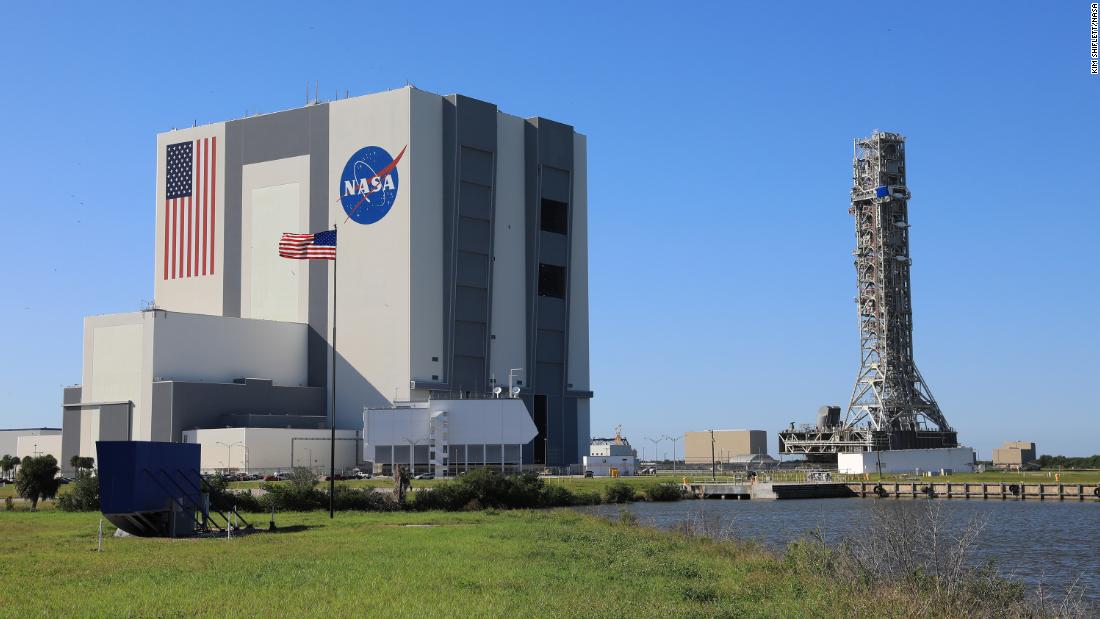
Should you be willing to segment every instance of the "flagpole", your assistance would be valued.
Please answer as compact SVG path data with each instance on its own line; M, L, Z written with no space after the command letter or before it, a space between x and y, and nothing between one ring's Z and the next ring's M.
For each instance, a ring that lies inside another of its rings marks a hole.
M338 238L334 249L333 270L333 310L331 363L332 367L332 417L330 425L331 430L330 439L330 464L329 487L329 503L330 519L334 519L334 495L335 481L334 477L335 463L336 417L336 375L337 371L336 360L336 327L337 293ZM338 227L334 223L334 233Z

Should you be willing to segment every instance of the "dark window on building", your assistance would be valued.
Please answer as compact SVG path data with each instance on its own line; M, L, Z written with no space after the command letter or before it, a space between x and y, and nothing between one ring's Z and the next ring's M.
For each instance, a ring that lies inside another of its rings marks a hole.
M566 203L554 200L543 198L541 201L541 230L551 232L563 234L567 234L568 208Z
M537 435L534 441L534 448L533 459L535 463L542 464L546 464L547 430L547 396L539 394L534 396L533 407L533 420L536 426Z
M565 299L565 268L560 266L539 263L538 288L538 295L542 296L560 298Z

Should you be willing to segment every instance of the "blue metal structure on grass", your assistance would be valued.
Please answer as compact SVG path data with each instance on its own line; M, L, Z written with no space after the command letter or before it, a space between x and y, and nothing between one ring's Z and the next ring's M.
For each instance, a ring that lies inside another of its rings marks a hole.
M141 441L97 441L96 445L100 491L101 511L108 520L124 531L139 536L174 536L192 534L196 523L196 512L203 512L202 480L200 474L200 446L195 444Z

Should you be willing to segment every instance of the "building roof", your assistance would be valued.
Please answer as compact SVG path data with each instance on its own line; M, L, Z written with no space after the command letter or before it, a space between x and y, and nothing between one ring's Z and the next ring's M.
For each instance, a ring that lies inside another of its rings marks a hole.
M63 429L59 428L47 427L32 427L30 428L0 428L0 432L25 431L35 431L42 430L57 431L59 432Z

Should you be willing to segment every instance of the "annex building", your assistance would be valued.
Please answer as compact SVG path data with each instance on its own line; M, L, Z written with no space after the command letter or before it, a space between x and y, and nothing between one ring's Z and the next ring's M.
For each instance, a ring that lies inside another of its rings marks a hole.
M449 432L463 436L461 445L483 445L475 461L561 466L579 463L589 441L589 383L586 138L568 125L539 117L523 118L503 113L493 104L458 95L442 96L407 87L395 90L162 133L156 137L156 182L153 279L155 304L143 311L85 318L82 383L64 389L62 460L77 454L94 456L95 440L195 440L222 435L202 430L261 428L309 434L328 427L333 405L337 429L354 432L361 444L337 451L356 461L375 451L362 443L365 411L394 409L394 414L422 415L428 401L488 400L499 385L508 397L513 386L535 436L486 428L490 436L464 435L456 420L492 418L463 411L451 416ZM337 260L289 260L278 255L282 233L315 233L336 229ZM282 449L219 447L227 464L266 452L283 459ZM234 433L218 440L224 444L269 442L270 432ZM385 438L390 461L417 449ZM307 443L282 435L278 443L299 446ZM462 447L464 461L476 451Z

